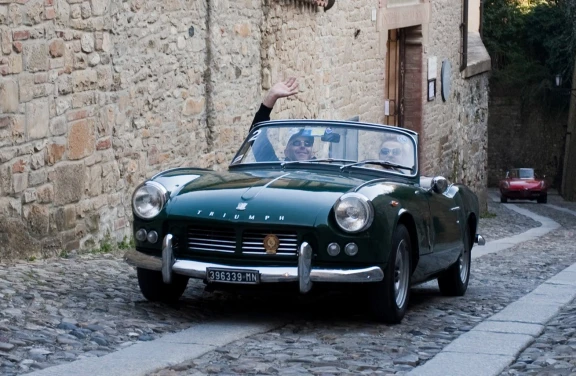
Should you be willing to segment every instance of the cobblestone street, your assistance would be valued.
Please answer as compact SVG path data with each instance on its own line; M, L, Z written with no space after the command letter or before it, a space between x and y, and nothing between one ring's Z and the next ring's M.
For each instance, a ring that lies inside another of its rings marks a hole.
M548 205L525 202L511 203L557 221L562 227L539 238L500 252L474 259L468 292L461 298L448 298L440 296L435 282L414 288L408 313L401 325L387 326L370 322L361 301L350 293L322 294L301 297L295 294L242 296L226 293L206 293L202 283L191 281L183 299L177 306L149 303L140 295L134 271L122 261L120 254L83 255L68 259L55 259L2 265L0 275L0 374L15 375L87 357L101 356L141 341L148 341L187 328L192 324L226 316L256 313L268 316L288 316L288 324L276 330L248 337L221 347L187 363L155 372L153 376L257 373L262 374L342 375L351 374L404 374L436 355L445 346L480 322L531 291L544 281L576 262L576 245L573 241L576 229L576 203L565 203L558 195L550 195ZM572 302L553 320L540 338L519 357L502 375L565 374L576 372L574 314L576 307ZM541 224L507 208L505 204L489 201L489 216L481 219L479 231L489 241L521 233Z

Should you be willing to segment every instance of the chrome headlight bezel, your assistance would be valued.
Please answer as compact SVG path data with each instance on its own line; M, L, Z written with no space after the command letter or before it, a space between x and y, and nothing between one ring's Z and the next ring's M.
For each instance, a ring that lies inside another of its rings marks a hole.
M168 200L168 192L166 188L162 185L156 182L152 181L147 181L137 187L134 191L132 198L132 208L134 215L141 219L148 220L152 219L158 215L162 211ZM146 194L150 195L151 191L155 196L157 204L154 205L154 209L148 213L142 213L138 208L136 204L136 200L138 199L140 194Z
M358 233L364 231L370 227L374 219L374 209L370 200L365 196L359 193L353 192L342 195L336 202L333 207L335 221L342 230L348 233ZM352 208L361 213L360 218L353 218L346 214L343 218L340 214L344 211L348 212L347 208Z

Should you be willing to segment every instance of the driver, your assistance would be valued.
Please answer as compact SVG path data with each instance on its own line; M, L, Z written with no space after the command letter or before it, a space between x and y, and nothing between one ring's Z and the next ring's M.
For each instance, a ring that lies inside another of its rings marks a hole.
M277 83L268 91L254 118L250 130L250 132L256 123L270 120L270 114L275 104L278 99L292 96L298 93L298 89L299 85L295 77L291 77L286 80ZM305 134L302 128L290 137L284 151L286 161L299 161L308 160L313 158L312 148L314 143L314 137ZM278 161L279 159L276 155L272 146L265 133L264 137L260 137L254 143L253 148L254 156L257 161Z
M313 159L313 153L314 137L305 135L305 130L300 130L291 136L285 148L284 152L286 161L301 161Z

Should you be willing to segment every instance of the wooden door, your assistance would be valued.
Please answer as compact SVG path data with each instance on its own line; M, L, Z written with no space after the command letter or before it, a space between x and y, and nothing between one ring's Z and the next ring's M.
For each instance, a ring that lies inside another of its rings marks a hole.
M385 96L388 101L388 115L385 115L385 124L403 127L404 121L405 105L404 100L405 76L406 72L405 67L405 47L406 33L401 29L389 30L388 36L387 49L386 74L386 79Z

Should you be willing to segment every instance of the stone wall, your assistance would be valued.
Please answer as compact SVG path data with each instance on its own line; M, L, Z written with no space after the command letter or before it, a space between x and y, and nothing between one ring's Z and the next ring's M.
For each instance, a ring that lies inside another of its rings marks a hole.
M538 175L546 175L547 181L558 189L561 181L566 132L567 111L551 111L535 103L528 105L522 102L520 93L505 92L499 90L490 94L490 102L489 138L488 157L488 186L498 187L499 180L503 178L507 170L516 167L533 167Z
M460 32L458 20L462 17L461 1L456 7L452 1L431 1L432 11L431 20L440 20L429 28L428 44L426 57L435 56L437 60L437 69L436 96L434 100L424 104L423 129L420 136L424 139L421 153L422 171L426 174L433 175L440 174L446 176L450 181L464 183L478 194L482 210L486 210L487 156L487 137L489 77L486 73L467 78L463 78L460 72ZM446 102L442 98L441 68L444 60L451 64L450 91ZM427 59L423 59L423 71L425 76L428 68ZM423 86L424 98L427 92L427 87Z
M0 0L0 259L55 254L66 250L95 248L106 236L118 241L131 236L131 193L137 184L163 169L187 165L224 169L246 133L264 92L277 80L292 75L299 77L301 94L278 103L272 118L308 118L345 119L359 115L362 121L382 123L384 118L385 57L379 49L379 36L372 13L378 6L375 0L338 1L330 11L296 0L149 0ZM424 166L427 173L443 173L471 184L479 192L483 191L485 140L485 76L467 80L460 79L456 68L458 59L458 30L460 6L447 1L433 3L438 30L430 34L429 53L449 58L453 64L453 91L449 102L424 103L424 160L436 157L439 163ZM470 142L478 142L478 149L468 148Z

